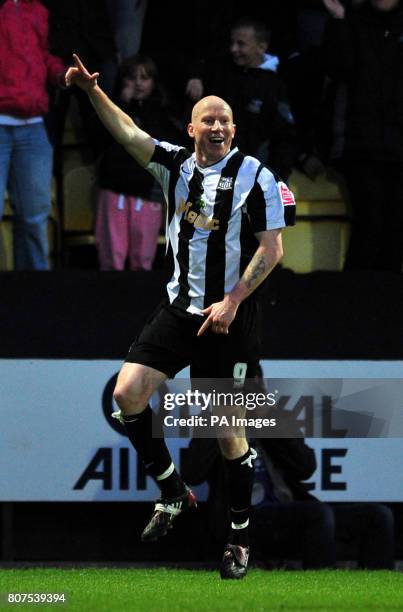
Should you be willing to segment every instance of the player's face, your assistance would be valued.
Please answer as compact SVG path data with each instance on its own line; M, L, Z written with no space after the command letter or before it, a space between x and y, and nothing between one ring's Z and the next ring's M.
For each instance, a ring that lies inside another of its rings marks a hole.
M223 103L212 103L204 106L188 126L188 132L191 138L194 138L195 144L195 149L197 162L202 166L206 166L214 164L224 157L229 152L235 133L235 127L230 107Z
M243 27L232 30L230 42L230 52L233 60L236 65L247 68L259 67L262 63L264 58L264 54L267 48L266 44L258 41L254 29L251 27Z

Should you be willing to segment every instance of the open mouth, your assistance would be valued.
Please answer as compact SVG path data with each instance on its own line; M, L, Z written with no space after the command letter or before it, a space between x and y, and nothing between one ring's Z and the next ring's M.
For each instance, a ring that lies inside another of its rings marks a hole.
M210 142L213 144L219 145L224 143L224 138L222 137L214 136L209 138L209 142Z

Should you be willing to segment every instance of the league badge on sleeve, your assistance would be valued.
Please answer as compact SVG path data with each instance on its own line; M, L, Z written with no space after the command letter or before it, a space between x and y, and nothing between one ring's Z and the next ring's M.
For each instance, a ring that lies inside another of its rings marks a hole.
M290 226L295 225L296 219L296 204L294 196L292 192L284 182L280 181L277 186L278 186L279 193L282 204L284 208L284 218L286 226Z
M283 206L291 206L289 205L295 206L296 204L294 196L290 189L289 189L285 183L280 181L278 184L279 191L281 199Z

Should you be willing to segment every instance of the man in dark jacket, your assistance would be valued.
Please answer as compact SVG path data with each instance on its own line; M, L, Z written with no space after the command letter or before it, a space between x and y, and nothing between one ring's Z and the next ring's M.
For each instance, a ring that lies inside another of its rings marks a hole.
M345 266L349 269L377 269L401 272L403 244L403 72L401 68L403 61L403 9L400 0L370 0L349 12L339 0L322 0L332 16L327 28L324 51L328 74L346 90L344 145L342 153L342 170L346 178L353 210L352 236Z
M66 64L70 64L73 52L79 54L91 71L100 70L100 84L109 96L114 95L115 82L117 75L117 56L112 27L107 8L106 0L43 0L50 13L49 24L49 45L52 52L63 58ZM93 150L95 158L104 150L108 137L105 129L94 115L92 107L87 98L79 88L65 90L54 103L50 120L53 137L59 145L62 141L66 118L69 108L71 95L74 95L78 103L82 123L89 145Z
M226 98L234 111L238 125L234 143L247 154L254 156L274 170L285 181L291 173L296 150L294 124L285 92L285 87L277 75L278 58L267 53L269 33L263 24L252 19L246 18L238 21L231 27L231 39L228 57L216 58L201 65L199 74L188 82L187 93L193 102L204 95L213 94Z
M291 438L274 437L255 440L254 444L258 451L258 457L255 463L255 478L252 497L251 539L256 557L266 563L276 560L289 560L302 559L303 569L335 566L336 559L356 558L360 567L376 569L392 569L394 564L394 521L392 511L384 505L371 503L337 504L333 506L321 502L309 493L309 486L305 481L313 475L317 466L314 450L307 445L298 427L298 423L290 412L282 411L280 419L277 413L276 435L296 436ZM181 473L188 483L195 485L207 481L210 487L206 519L206 528L215 544L221 546L226 536L221 527L228 521L228 487L216 439L201 439L193 438L183 459Z
M256 557L265 562L273 559L302 558L304 568L312 568L332 566L335 560L334 539L334 518L330 507L317 501L308 491L307 486L301 481L309 478L316 469L316 461L314 452L299 434L299 439L270 438L255 440L254 444L259 453L255 465L255 479L252 497L252 508L253 522L250 533ZM228 495L228 485L219 452L219 448L216 439L201 439L193 438L182 462L182 476L195 485L207 481L210 486L206 520L208 532L214 544L221 548L226 536L221 526L229 524ZM294 425L286 413L282 423L287 430Z

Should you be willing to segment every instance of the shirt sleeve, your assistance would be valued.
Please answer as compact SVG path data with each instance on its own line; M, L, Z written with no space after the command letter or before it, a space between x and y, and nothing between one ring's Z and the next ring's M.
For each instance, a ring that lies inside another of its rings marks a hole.
M164 193L167 193L171 173L181 162L182 159L186 159L190 155L185 148L165 142L161 142L155 139L155 149L152 157L149 163L146 167L146 170L151 173L154 177L162 186Z
M294 195L284 182L280 181L277 182L273 174L267 168L262 167L258 173L253 187L246 201L246 208L250 220L252 231L255 233L267 230L280 228L295 224L295 216L296 208Z

